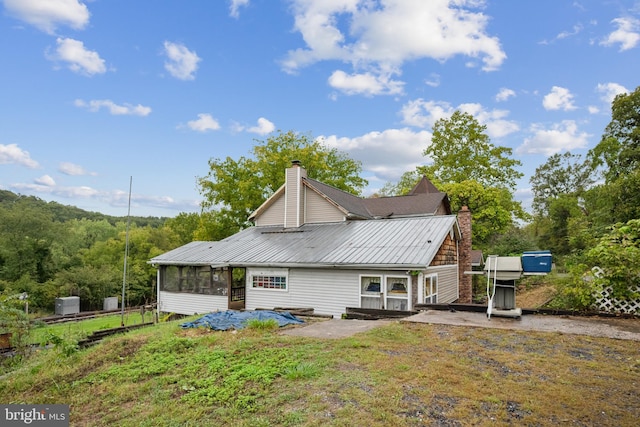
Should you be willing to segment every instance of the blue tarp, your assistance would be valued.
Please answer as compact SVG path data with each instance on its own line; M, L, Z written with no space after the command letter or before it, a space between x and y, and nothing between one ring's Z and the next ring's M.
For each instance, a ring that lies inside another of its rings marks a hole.
M250 311L243 311L227 310L229 311L210 313L205 315L197 320L180 324L181 328L191 328L206 327L215 330L241 329L245 327L247 321L251 319L264 320L273 319L277 321L280 327L292 324L298 324L305 323L288 312L278 312L266 310Z

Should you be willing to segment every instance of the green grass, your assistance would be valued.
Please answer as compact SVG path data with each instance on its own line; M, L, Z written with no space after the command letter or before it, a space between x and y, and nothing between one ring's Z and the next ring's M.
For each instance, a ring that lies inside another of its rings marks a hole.
M80 321L69 321L62 323L47 324L41 323L36 323L32 329L30 335L30 342L36 344L45 344L51 341L51 337L54 336L67 341L77 341L89 335L95 331L109 329L121 326L122 318L121 314L113 314ZM130 312L124 314L124 324L127 326L143 323L143 316L138 312ZM151 312L145 313L144 322L153 322L153 317Z
M280 335L277 330L260 326L237 331L215 332L199 329L180 329L174 321L112 337L95 346L66 356L58 350L42 351L0 381L0 401L6 403L62 403L71 405L71 425L117 426L325 426L520 425L634 425L640 417L640 398L637 391L640 372L638 342L547 333L509 331L422 324L394 323L345 339L326 340Z

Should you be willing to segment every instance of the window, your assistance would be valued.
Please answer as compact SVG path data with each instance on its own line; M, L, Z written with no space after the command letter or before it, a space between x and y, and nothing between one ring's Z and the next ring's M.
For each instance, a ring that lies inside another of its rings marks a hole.
M435 274L425 276L424 281L424 304L433 304L437 303L437 296L438 290L437 275Z
M287 280L286 276L273 276L254 275L252 278L252 288L270 289L274 289L287 290Z
M400 277L386 276L386 309L391 310L397 310L406 311L408 308L408 284L409 282L407 277Z
M280 291L288 291L288 269L250 269L248 272L248 278L247 285L249 289L256 289Z
M361 308L366 308L379 309L383 308L384 300L380 297L383 295L382 280L382 276L361 276L360 279L361 301Z
M161 291L223 296L227 295L227 280L228 270L224 269L213 269L209 266L160 266L160 285Z

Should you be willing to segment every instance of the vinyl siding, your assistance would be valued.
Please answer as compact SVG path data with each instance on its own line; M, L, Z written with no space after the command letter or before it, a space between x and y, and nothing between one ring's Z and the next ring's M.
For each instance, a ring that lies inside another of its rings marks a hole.
M314 191L307 188L305 194L305 223L315 223L332 222L345 221L345 216L341 211Z
M167 313L174 313L186 315L190 315L198 313L203 314L216 311L223 311L228 309L228 297L185 293L179 293L160 291L159 311Z
M313 307L316 314L328 314L339 319L345 312L347 307L360 307L360 275L405 276L406 271L345 270L305 269L289 269L288 274L288 291L260 289L253 289L248 284L247 291L246 308L251 310L260 308L271 309L278 307L296 308ZM247 281L251 276L251 268L247 273Z
M435 273L438 275L438 303L450 303L456 301L458 298L458 292L457 279L458 269L457 265L444 266L435 268L431 267L426 270L426 274Z
M285 206L285 197L283 196L276 200L261 214L255 219L255 226L269 226L282 225L284 224Z
M284 226L288 228L294 227L298 227L302 224L304 216L303 193L304 189L302 183L302 178L306 176L306 171L299 167L294 167L287 169L286 174L285 207Z

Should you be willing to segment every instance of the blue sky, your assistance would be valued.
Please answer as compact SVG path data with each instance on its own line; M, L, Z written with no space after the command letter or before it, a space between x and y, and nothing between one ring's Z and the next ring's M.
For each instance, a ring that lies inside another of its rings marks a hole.
M567 151L583 155L597 144L610 118L610 102L616 94L632 91L640 84L640 1L326 0L133 0L0 0L0 57L0 189L118 216L126 216L130 176L133 180L131 215L170 216L199 210L198 177L208 174L208 159L247 156L257 140L265 140L272 132L292 130L315 136L362 162L367 195L429 160L421 154L430 142L432 123L458 109L471 113L485 126L493 144L513 148L513 157L521 161L523 176L515 197L527 205L530 197L529 178L550 155Z

